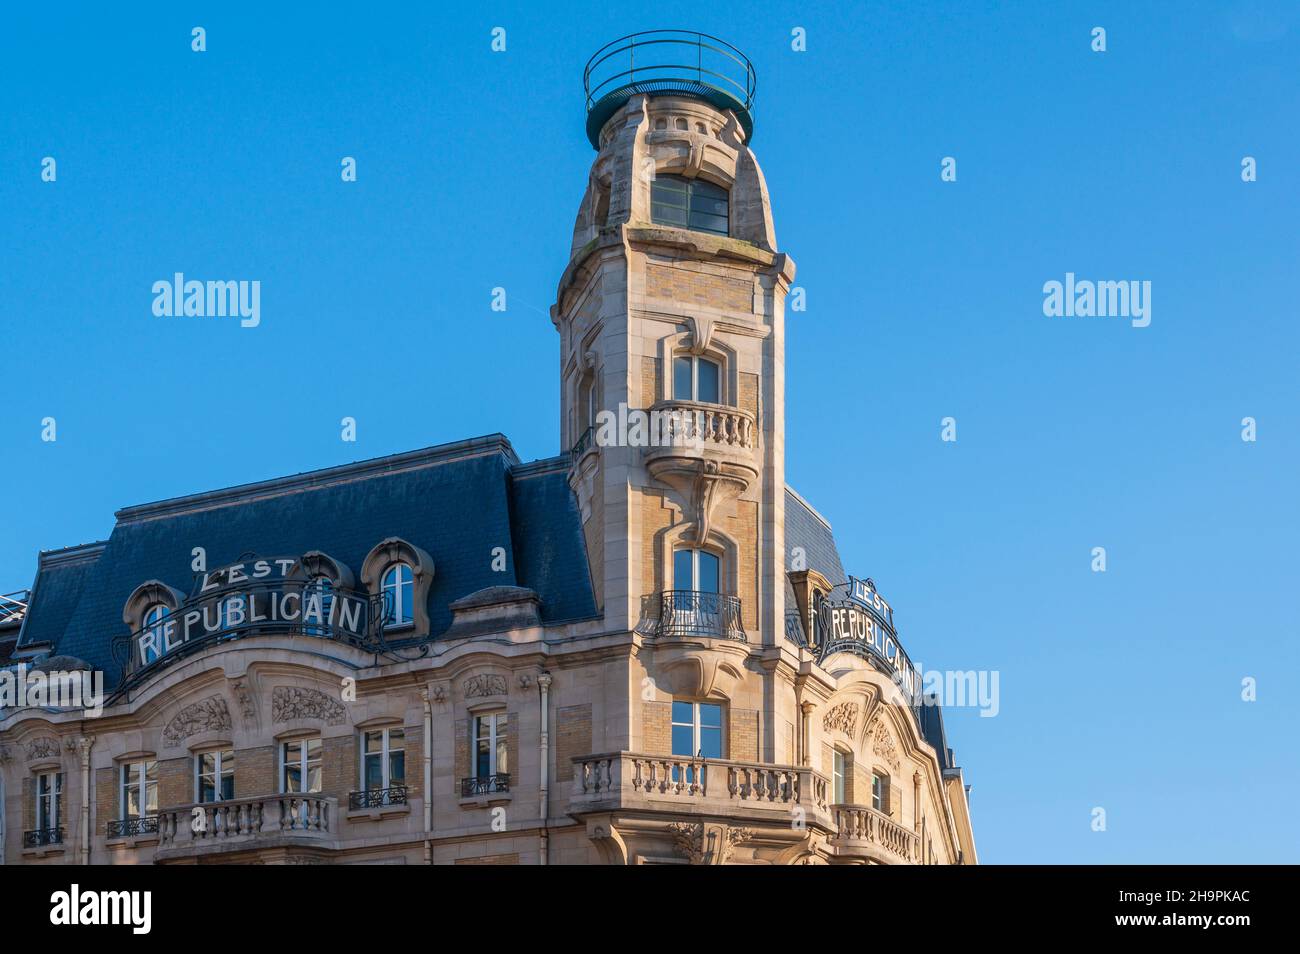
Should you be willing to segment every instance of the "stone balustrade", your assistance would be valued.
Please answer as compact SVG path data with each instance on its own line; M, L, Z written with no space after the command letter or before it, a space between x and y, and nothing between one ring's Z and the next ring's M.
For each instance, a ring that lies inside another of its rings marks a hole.
M795 807L824 819L829 827L828 779L814 769L764 763L618 752L574 758L574 787L570 811L589 811L628 808L660 808L670 813L712 812L737 815L753 812L778 811L788 816Z
M673 400L656 403L651 409L651 427L660 444L672 446L696 446L702 449L727 448L752 451L754 447L754 416L737 407L689 401Z
M158 816L159 853L169 853L191 851L233 850L255 847L265 842L331 842L336 838L338 827L337 804L335 798L314 794L279 794L180 806L161 811Z
M831 807L837 833L831 840L832 845L846 854L862 853L877 860L906 864L919 864L921 860L920 836L876 809L866 805L836 804Z

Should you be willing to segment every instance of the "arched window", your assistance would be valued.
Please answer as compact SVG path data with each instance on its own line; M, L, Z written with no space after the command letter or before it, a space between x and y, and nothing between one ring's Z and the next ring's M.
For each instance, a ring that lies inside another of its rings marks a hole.
M715 594L720 592L720 558L709 551L683 548L674 551L673 578L673 588L679 590L689 590Z
M721 366L711 359L689 355L678 355L673 358L673 399L677 400L721 403Z
M146 641L146 648L142 649L144 666L150 664L161 657L164 635L162 624L170 613L169 608L160 603L155 603L146 610L142 617L142 621L146 630L153 638L151 642Z
M413 578L411 567L404 563L396 563L387 569L382 578L382 590L385 608L385 622L390 625L403 625L412 623L414 619Z
M309 635L318 636L329 636L332 631L330 620L333 595L333 583L327 576L315 576L304 589L303 602L304 632Z
M728 193L726 189L700 179L687 179L677 176L664 175L653 178L651 194L651 222L674 227L707 232L725 236L729 234L728 219Z

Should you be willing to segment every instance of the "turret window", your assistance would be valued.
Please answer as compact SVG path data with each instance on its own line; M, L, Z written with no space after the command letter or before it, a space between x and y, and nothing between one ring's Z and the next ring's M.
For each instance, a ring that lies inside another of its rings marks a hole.
M673 399L711 403L721 403L721 369L718 363L710 359L691 355L680 355L673 358Z
M651 214L653 223L728 236L728 193L726 189L699 179L686 179L675 176L656 176L652 183Z

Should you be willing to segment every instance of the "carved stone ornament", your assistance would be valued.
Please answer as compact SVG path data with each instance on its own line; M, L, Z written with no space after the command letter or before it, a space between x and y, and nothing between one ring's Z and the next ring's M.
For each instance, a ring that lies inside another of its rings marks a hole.
M853 736L860 709L859 705L854 702L844 702L828 710L823 717L822 724L825 731L838 730L849 736Z
M900 761L896 746L890 733L883 723L877 722L874 727L873 738L873 752L884 759L896 772L899 768Z
M272 698L272 716L274 722L281 723L299 719L313 719L322 721L329 725L338 725L343 723L345 716L345 709L342 703L320 690L300 687L278 686L273 689Z
M225 699L220 696L214 695L184 707L172 718L164 729L162 735L163 743L168 747L177 747L187 738L205 731L229 731L232 726L231 716Z
M60 754L60 744L54 737L41 737L27 744L26 753L28 761L34 761L40 759L51 759L58 758Z
M672 835L675 849L693 865L705 864L722 865L728 862L736 845L753 837L754 831L748 828L732 828L725 825L682 822L669 825L668 830Z
M502 676L493 674L480 674L467 679L462 687L465 698L470 698L500 695L505 695L507 691L506 679Z

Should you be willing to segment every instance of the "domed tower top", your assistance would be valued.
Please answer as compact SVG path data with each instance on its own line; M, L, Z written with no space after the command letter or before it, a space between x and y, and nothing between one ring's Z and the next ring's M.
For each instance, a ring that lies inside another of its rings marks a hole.
M744 133L746 143L752 139L753 128L752 111L757 78L752 63L740 50L718 38L692 30L659 30L634 33L605 45L590 58L583 73L588 115L585 129L594 148L600 149L602 127L635 95L686 95L705 100L722 111L734 113Z

